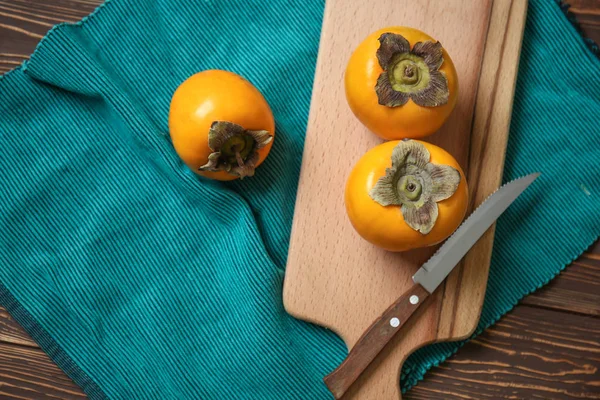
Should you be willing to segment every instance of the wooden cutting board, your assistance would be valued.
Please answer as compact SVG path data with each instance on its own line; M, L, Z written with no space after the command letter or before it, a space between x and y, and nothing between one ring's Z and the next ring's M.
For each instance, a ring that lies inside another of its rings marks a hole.
M402 253L391 253L374 247L356 234L346 216L343 197L345 182L355 162L368 150L382 142L355 118L346 102L343 84L343 74L351 52L370 33L385 26L401 25L414 27L424 31L440 41L452 58L458 72L460 91L457 107L441 131L425 139L446 149L459 161L466 172L470 191L470 206L478 205L500 185L522 36L528 0L327 0L316 72L284 286L284 306L291 315L332 329L341 336L350 349L372 321L409 287L413 273L436 249L431 248ZM463 339L474 331L481 311L487 280L493 240L492 227L423 307L383 351L343 399L383 400L400 398L399 375L402 363L411 352L427 343Z

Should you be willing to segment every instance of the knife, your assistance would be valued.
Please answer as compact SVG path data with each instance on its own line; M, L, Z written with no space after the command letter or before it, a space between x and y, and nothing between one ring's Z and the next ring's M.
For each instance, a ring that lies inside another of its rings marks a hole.
M438 250L412 277L414 283L412 287L401 296L378 318L371 325L359 339L340 366L324 378L324 382L336 399L340 399L373 360L402 327L416 310L443 281L469 250L496 220L540 174L534 173L507 183L490 196L476 209Z

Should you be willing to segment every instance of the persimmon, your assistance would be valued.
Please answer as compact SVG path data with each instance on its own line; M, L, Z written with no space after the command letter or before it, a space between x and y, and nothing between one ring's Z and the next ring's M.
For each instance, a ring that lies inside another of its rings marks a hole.
M456 70L450 57L440 44L428 35L416 29L404 27L389 27L377 31L368 36L355 50L349 60L345 74L345 91L350 108L359 120L370 130L382 138L388 140L407 138L420 138L431 134L438 130L448 118L456 104L458 92L458 82Z
M208 70L196 74L184 81L176 90L171 101L169 115L169 129L172 142L177 153L190 169L200 175L213 179L225 181L253 175L255 170L266 158L271 148L275 132L275 125L273 115L267 102L260 92L248 81L235 73L219 70Z
M378 246L391 251L402 251L436 244L447 238L461 223L466 213L468 202L468 190L465 176L458 162L446 151L430 143L407 139L408 140L386 142L375 147L366 153L355 165L348 178L345 193L345 205L350 221L357 232L366 240Z

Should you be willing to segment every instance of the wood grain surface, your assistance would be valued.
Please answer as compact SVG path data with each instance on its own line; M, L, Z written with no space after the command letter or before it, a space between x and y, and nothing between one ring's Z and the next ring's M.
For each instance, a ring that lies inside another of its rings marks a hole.
M521 305L495 325L460 350L460 356L454 357L428 373L427 378L413 389L408 397L413 400L422 399L438 400L481 399L600 399L599 383L600 379L600 324L596 318L568 314Z
M485 1L476 0L420 1L377 0L375 8L373 2L328 0L326 5L290 244L283 295L285 309L295 317L328 327L340 335L351 350L370 324L413 284L412 275L434 253L435 247L399 253L382 250L363 240L355 231L347 218L343 201L346 180L357 159L383 141L374 135L354 117L347 104L341 77L351 54L358 44L373 31L405 21L408 25L417 26L441 42L456 66L460 88L456 109L440 130L424 139L445 149L457 159L466 173L472 209L497 189L501 182L511 111L527 5L527 0ZM417 317L408 322L345 395L343 399L397 399L401 397L398 382L402 363L414 350L427 343L465 338L475 330L483 302L493 241L493 229L489 229L422 309ZM323 149L334 149L327 157L323 157ZM331 79L336 70L341 79ZM336 121L335 130L330 129L331 121ZM381 14L378 9L387 9L389 13ZM339 141L340 131L346 140Z
M600 44L600 0L570 0L566 1L563 1L563 3L570 5L569 11L576 17L580 27L584 36L592 40L597 44Z
M440 367L433 368L419 384L405 395L405 399L421 400L498 399L600 399L600 338L600 245L596 244L548 285L528 297L497 324L469 343ZM84 399L85 395L48 358L4 310L0 309L0 399L7 400ZM50 25L64 21L75 21L90 13L101 2L96 0L0 0L0 74L18 66L33 50ZM589 37L600 43L600 0L569 0L584 32Z

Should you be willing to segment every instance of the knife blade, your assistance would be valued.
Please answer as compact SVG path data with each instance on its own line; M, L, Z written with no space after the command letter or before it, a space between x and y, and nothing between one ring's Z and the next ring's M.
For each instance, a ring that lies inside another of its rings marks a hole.
M358 340L344 361L331 373L324 378L324 382L336 399L341 398L344 394L429 295L439 286L470 249L496 220L540 174L534 173L505 184L490 196L469 216L453 234L423 266L413 276L413 286L395 301L380 317L376 319Z
M463 223L444 244L415 274L412 279L431 293L439 286L470 249L496 220L508 207L540 174L535 173L512 181L501 187L480 205Z

